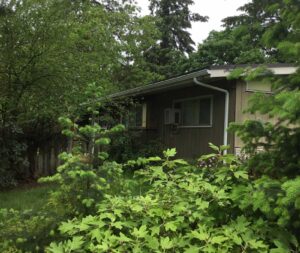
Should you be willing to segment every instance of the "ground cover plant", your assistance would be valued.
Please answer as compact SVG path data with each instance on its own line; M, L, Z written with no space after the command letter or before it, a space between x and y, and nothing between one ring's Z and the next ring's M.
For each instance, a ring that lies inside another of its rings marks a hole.
M15 189L0 192L0 208L4 208L20 210L33 209L38 209L46 203L48 196L49 192L57 186L53 185L42 185L34 183L30 185L21 186Z

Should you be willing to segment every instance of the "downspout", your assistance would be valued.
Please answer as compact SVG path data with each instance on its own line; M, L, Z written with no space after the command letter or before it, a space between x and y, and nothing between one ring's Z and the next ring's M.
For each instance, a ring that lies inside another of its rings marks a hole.
M229 93L227 90L217 87L207 84L201 82L196 79L198 78L194 78L193 80L196 85L210 89L219 91L225 94L225 108L224 125L223 141L223 145L226 146L228 145L228 137L227 130L229 123ZM224 150L224 154L227 154L227 150Z

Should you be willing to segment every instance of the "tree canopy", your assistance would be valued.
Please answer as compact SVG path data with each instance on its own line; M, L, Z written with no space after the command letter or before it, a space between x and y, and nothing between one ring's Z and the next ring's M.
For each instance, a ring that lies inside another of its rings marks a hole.
M297 1L288 1L274 0L258 1L254 0L238 8L243 13L237 16L228 17L223 20L224 31L212 31L207 38L198 47L197 52L191 54L185 69L189 70L204 67L208 65L227 64L240 64L255 63L259 64L264 63L292 63L297 61L295 57L288 56L279 49L278 44L284 41L293 40L296 44L299 39L299 35L297 31L299 24L297 24L299 18L296 13L299 9Z
M10 156L18 156L30 145L36 146L36 142L40 142L51 133L57 131L57 118L61 115L71 115L85 99L83 95L88 84L94 82L108 93L114 91L131 87L153 80L157 76L148 70L143 57L143 51L147 50L156 39L156 30L151 17L139 18L135 6L126 2L122 3L117 1L88 2L82 1L38 1L34 0L22 1L5 1L1 2L0 25L1 34L0 41L0 74L1 88L0 101L1 147L2 157L7 160L3 163L16 172L21 165L11 164ZM22 140L19 145L10 140L15 139Z

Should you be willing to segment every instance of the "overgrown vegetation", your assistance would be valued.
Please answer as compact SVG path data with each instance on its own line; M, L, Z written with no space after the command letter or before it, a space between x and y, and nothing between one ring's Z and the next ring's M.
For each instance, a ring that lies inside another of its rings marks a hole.
M116 1L77 2L61 1L3 1L0 10L1 47L0 52L1 61L0 128L0 174L0 187L7 187L25 175L32 176L25 153L36 148L39 140L56 128L59 121L68 140L68 151L59 155L62 162L54 175L39 180L56 184L40 207L29 210L16 210L15 204L0 210L0 252L50 252L54 253L77 252L233 252L241 253L266 252L271 253L300 252L300 177L299 173L300 163L300 70L287 77L275 77L262 66L253 72L246 69L240 69L231 74L230 78L260 79L265 78L273 84L274 95L254 95L248 112L258 112L277 119L277 123L252 121L230 126L243 140L246 160L223 152L227 147L216 147L210 143L213 153L201 157L196 165L175 157L176 149L168 149L160 156L143 157L134 150L125 149L118 164L108 152L110 144L124 146L127 140L117 138L125 128L120 125L106 129L99 124L100 98L119 86L137 83L147 75L147 79L160 78L149 70L144 54L159 37L153 18L138 18L130 1L120 4ZM217 63L274 62L292 62L298 67L300 58L299 41L299 4L297 0L273 1L253 1L241 8L246 14L225 19L226 31L212 33L191 59L192 67ZM178 61L181 69L188 69L191 65ZM84 114L89 124L77 124ZM158 12L160 7L156 1L152 1L152 8ZM184 14L191 14L186 10L192 1L186 1ZM67 40L58 40L57 33ZM136 159L125 161L131 156ZM188 39L187 47L192 45Z
M123 164L106 162L95 167L91 161L87 162L80 153L65 155L65 162L54 176L42 181L56 181L59 185L48 200L47 208L38 213L1 210L2 253L14 249L53 252L175 252L299 252L298 236L299 232L299 178L287 180L273 179L268 176L254 177L242 161L232 155L221 155L227 147L219 148L210 144L215 153L201 157L197 166L191 165L182 159L172 159L177 152L173 149L166 150L163 157L140 158ZM133 179L122 176L122 170L136 167L140 167ZM101 138L101 143L108 142ZM138 193L135 188L141 189ZM27 222L22 222L25 217Z
M1 84L0 103L0 171L2 176L0 180L0 188L5 188L29 177L34 178L35 155L39 147L45 144L49 135L61 132L57 120L62 115L77 117L80 104L86 102L86 98L83 94L91 83L95 83L97 87L102 87L102 95L121 89L128 88L147 83L158 77L155 73L150 72L142 55L157 38L157 31L152 17L138 17L137 7L129 1L57 1L47 0L43 1L33 0L24 1L16 0L1 0L0 5L0 80Z

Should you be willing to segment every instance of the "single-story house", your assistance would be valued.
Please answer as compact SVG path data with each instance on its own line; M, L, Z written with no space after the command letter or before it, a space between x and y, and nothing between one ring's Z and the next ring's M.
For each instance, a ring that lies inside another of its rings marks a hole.
M230 152L239 152L242 145L241 141L235 135L226 132L226 130L230 122L242 122L248 119L256 119L267 120L266 116L245 114L243 112L247 108L248 100L254 92L272 93L270 83L256 81L228 80L227 78L231 71L237 68L246 67L257 68L258 65L225 65L221 66L215 66L179 76L162 81L120 92L112 95L111 98L133 98L139 100L139 106L136 107L134 120L131 120L131 126L142 130L151 139L155 138L160 139L168 148L176 147L179 157L194 158L211 151L208 146L209 142L219 145L230 145ZM276 75L288 75L296 72L296 67L289 64L271 64L266 67Z

